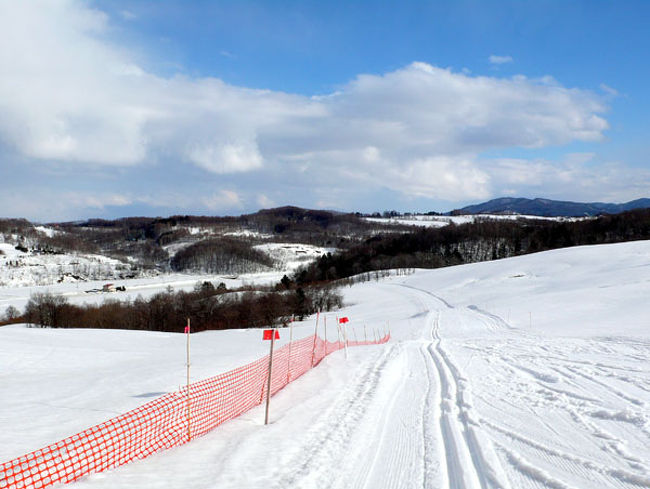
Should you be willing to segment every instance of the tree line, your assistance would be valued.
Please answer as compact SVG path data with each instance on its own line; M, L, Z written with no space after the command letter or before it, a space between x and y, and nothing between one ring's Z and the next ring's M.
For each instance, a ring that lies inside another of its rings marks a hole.
M297 272L294 278L298 284L340 279L375 270L399 268L433 268L505 258L518 255L572 246L611 243L636 240L650 239L650 210L644 209L579 221L519 220L508 220L480 219L474 222L460 225L451 224L442 228L421 228L408 233L377 235L341 253L325 255L315 262Z
M186 271L202 273L247 273L271 270L274 266L274 262L269 256L240 240L225 238L213 238L200 241L178 251L170 261L171 269L175 271Z
M258 327L286 322L292 315L299 317L340 306L343 301L333 286L347 284L346 278L357 276L364 280L379 279L381 270L399 269L408 273L415 268L432 268L490 260L565 247L650 239L650 210L644 209L579 221L517 220L499 220L487 219L461 225L451 224L443 228L421 228L405 233L376 235L338 254L328 254L289 277L285 276L275 287L247 288L232 290L206 282L191 292L166 291L148 299L138 298L132 301L108 301L99 305L72 305L64 298L47 294L36 294L31 297L23 314L13 309L5 319L10 322L28 322L39 326L110 328L180 331L187 317L191 317L197 329L214 329ZM210 272L228 270L238 273L239 267L268 266L268 258L250 247L219 239L196 243L178 253L178 261L173 267Z
M183 332L187 317L192 319L192 331L250 328L287 324L292 318L301 319L318 311L328 311L342 306L342 296L330 285L326 284L298 287L291 283L280 283L274 287L227 289L223 283L218 286L206 281L198 284L192 292L168 290L157 294L148 299L139 297L131 301L107 300L100 304L73 305L64 297L46 293L36 293L31 296L21 316L13 307L3 324L25 322L37 327L119 329L176 332Z
M171 268L179 271L182 263L190 261L189 271L196 267L196 263L182 256L172 263L166 246L173 244L185 245L245 230L255 234L244 238L228 236L230 243L223 242L227 246L238 240L240 245L250 247L270 240L274 241L293 242L340 248L347 248L379 232L402 232L408 229L404 226L372 223L362 218L361 214L305 209L289 206L238 216L197 216L181 215L162 218L132 217L112 220L92 219L81 222L63 222L49 224L56 231L49 237L37 231L32 223L23 219L0 219L0 233L17 237L21 246L51 250L55 252L71 252L98 253L132 263L134 259L139 268L167 271ZM259 256L252 261L259 262Z

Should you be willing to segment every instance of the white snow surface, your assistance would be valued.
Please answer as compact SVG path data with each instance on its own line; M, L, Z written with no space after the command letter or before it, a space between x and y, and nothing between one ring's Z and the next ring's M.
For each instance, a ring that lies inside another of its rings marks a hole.
M284 272L261 272L238 275L192 274L174 273L142 278L101 280L78 282L65 282L41 286L22 286L0 287L0 316L2 316L10 304L22 312L32 294L45 292L63 296L72 304L97 304L102 302L106 299L133 300L139 296L147 298L169 289L191 291L198 282L209 281L216 286L222 282L229 288L236 288L248 285L255 285L276 284L281 278ZM124 286L127 290L123 292L103 293L98 291L107 281L117 286Z
M45 226L34 226L37 231L42 233L48 237L52 237L56 235L59 231L58 231L53 228Z
M122 274L128 274L132 273L128 264L102 255L74 253L50 254L16 250L14 245L7 243L0 243L0 290L9 287L22 287L46 285L52 285L64 282L77 282L90 278L109 280Z
M351 338L390 324L392 339L387 345L351 348L347 360L341 350L277 394L271 404L271 425L263 426L263 407L258 407L188 444L105 473L91 475L75 484L80 488L418 488L650 488L650 274L650 241L565 249L497 261L426 271L343 288L347 306L336 314L348 316ZM29 329L23 326L0 327L0 460L5 460L54 441L135 406L184 383L184 335L121 331ZM192 376L197 380L245 363L267 352L259 330L204 332L192 336ZM294 338L313 333L313 317L294 327ZM332 314L328 321L330 340L334 332ZM287 330L281 330L281 343L288 339Z
M382 224L397 224L424 227L444 227L452 223L457 224L464 224L474 222L481 219L502 220L531 219L536 220L569 221L573 222L587 218L569 217L547 217L531 215L515 214L484 214L462 215L447 216L439 215L426 215L414 214L414 215L386 218L373 218L371 217L365 218L367 221Z
M291 273L301 266L306 265L315 260L328 253L333 253L338 250L335 248L324 248L311 245L296 243L264 243L266 244L255 245L254 248L265 253L276 263L278 268L285 270Z
M290 273L329 252L335 252L337 248L326 248L296 243L267 243L254 246L272 258L278 271L244 274L235 277L231 275L204 274L160 273L154 270L144 270L132 271L129 264L105 256L79 253L47 254L18 251L13 244L0 242L0 318L10 304L22 311L31 294L35 292L49 292L66 296L72 303L101 302L107 295L90 296L86 291L100 288L107 283L126 286L127 292L109 296L113 299L133 299L138 295L148 297L169 287L189 290L199 281L224 282L230 288L248 284L277 283L284 273ZM196 241L186 240L164 246L171 256ZM118 277L134 274L140 278L122 279ZM199 233L203 228L189 228Z
M255 231L244 229L240 230L226 232L222 235L226 236L245 237L263 239L270 239L274 237L272 234L262 233Z

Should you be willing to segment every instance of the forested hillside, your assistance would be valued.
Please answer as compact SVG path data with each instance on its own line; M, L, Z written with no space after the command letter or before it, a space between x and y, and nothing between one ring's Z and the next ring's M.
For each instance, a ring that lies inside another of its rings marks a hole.
M611 243L646 239L650 239L650 210L644 209L580 221L517 220L493 220L487 219L460 225L451 224L442 228L421 228L408 233L376 236L339 254L329 254L297 273L295 278L299 283L338 279L369 271L393 268L434 268L496 259L559 248L581 245Z
M613 214L638 209L650 208L650 199L644 198L618 204L598 202L584 203L580 202L562 201L540 198L531 199L523 198L504 197L473 205L452 211L451 214L459 215L466 214L521 214L541 216L571 216L575 217L594 216L606 214Z
M118 261L126 272L118 274L93 271L93 277L109 279L130 276L138 276L148 271L161 272L249 273L272 269L283 264L276 263L272 257L254 247L270 243L298 243L331 249L345 249L380 233L404 232L407 228L399 225L386 225L368 222L356 214L346 214L327 211L284 207L236 217L202 216L174 216L166 218L132 217L113 220L92 219L80 222L66 222L37 225L23 219L0 219L0 242L14 246L22 255L11 263L17 267L30 265L25 260L36 255L70 255L56 260L56 270L49 271L33 283L38 284L59 280L65 275L83 280L89 279L90 274L80 273L78 254L101 255ZM18 269L11 280L17 281ZM58 270L60 276L52 276Z

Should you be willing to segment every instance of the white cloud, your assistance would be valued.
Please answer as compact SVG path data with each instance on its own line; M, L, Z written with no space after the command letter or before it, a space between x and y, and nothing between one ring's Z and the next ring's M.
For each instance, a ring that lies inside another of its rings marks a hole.
M618 90L615 89L611 87L604 83L601 83L600 86L601 90L613 97L617 97L619 94Z
M222 190L215 193L208 197L201 199L202 204L208 209L212 211L218 211L226 209L241 208L243 207L242 200L237 192L230 190Z
M367 146L363 151L362 156L363 160L368 163L375 163L380 161L380 152L378 148L374 146Z
M131 11L127 10L122 10L119 12L121 17L125 20L129 21L137 19L137 15Z
M497 159L484 162L491 182L490 195L542 195L549 198L566 199L577 201L590 201L623 202L647 196L647 190L650 186L650 171L629 168L619 163L593 164L595 155L591 153L569 153L560 161L552 161L541 159L528 160L524 159Z
M480 168L472 159L464 159L445 157L435 157L412 161L405 169L390 172L385 180L385 186L394 190L403 191L412 197L425 197L433 199L453 201L460 195L467 199L484 199L490 196L489 187L490 179L487 173Z
M264 194L260 194L257 198L256 201L258 205L262 208L272 208L276 206L276 205L275 201L274 201Z
M164 77L146 71L129 52L110 40L109 17L79 0L13 2L0 0L0 29L9 41L0 45L0 145L35 161L94 166L173 165L179 161L218 176L259 173L270 185L283 186L287 179L321 187L335 186L387 188L405 195L457 200L477 199L490 196L504 182L524 184L525 172L519 165L500 163L496 171L481 156L485 151L515 147L536 149L579 141L601 141L608 125L602 114L607 110L602 99L591 91L565 87L550 77L531 79L521 75L511 78L478 76L417 62L383 75L359 75L329 95L312 97L238 87L214 78ZM222 191L204 198L206 208L242 207L241 189ZM531 161L527 170L542 176L550 168ZM491 55L491 63L512 62L512 57Z
M511 63L515 60L510 56L509 56L490 55L488 59L491 64L501 65L502 64Z
M6 216L19 216L42 221L60 221L80 218L78 211L82 209L95 215L99 212L103 212L108 207L126 207L134 202L131 197L122 194L107 192L70 191L66 190L61 192L54 188L37 188L30 186L27 190L23 189L6 190L0 193L0 207Z
M256 145L250 145L250 143L244 143L242 144L228 144L196 146L188 151L187 158L199 166L211 172L219 174L242 172L253 170L261 167L263 161Z
M97 194L93 193L87 193L67 192L64 196L65 201L75 206L87 208L104 209L108 206L126 206L132 204L133 200L127 196L118 194L104 193Z

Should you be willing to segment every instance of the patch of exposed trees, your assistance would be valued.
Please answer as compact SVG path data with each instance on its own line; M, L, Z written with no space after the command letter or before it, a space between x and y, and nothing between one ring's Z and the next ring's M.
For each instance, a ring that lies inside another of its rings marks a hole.
M344 249L380 232L399 232L408 230L406 226L379 224L366 221L359 213L340 213L323 210L311 210L288 206L272 209L262 210L257 213L241 217L243 226L260 233L279 237L286 242L298 242L320 246L331 246Z
M270 236L275 240L345 248L379 232L405 231L408 227L397 225L386 225L369 222L361 218L360 214L305 209L289 206L279 208L262 210L256 213L234 217L204 216L173 216L166 218L133 217L113 220L93 219L82 222L54 224L58 229L75 237L78 246L83 246L110 252L114 255L138 253L150 263L158 263L169 258L161 247L177 242L199 240L201 236L191 236L187 228L195 228L213 235L246 230ZM149 245L149 249L145 249L145 243Z
M17 237L19 244L30 249L47 249L54 253L65 252L100 253L110 257L136 264L138 269L149 269L187 271L199 270L205 266L220 273L240 273L244 271L255 271L268 266L268 260L257 255L251 246L268 241L294 242L345 249L379 233L386 232L405 232L409 228L399 225L387 225L368 222L358 214L304 209L288 206L235 217L203 216L173 216L165 218L134 217L111 220L93 219L81 222L53 223L49 225L56 231L51 237L37 231L33 224L23 219L0 219L0 234ZM254 268L233 270L233 265L225 255L215 256L214 261L226 263L229 268L216 270L211 260L204 257L189 258L190 253L203 254L214 242L189 250L173 261L167 251L166 246L177 244L179 248L229 233L236 233L242 230L260 234L255 237L238 238L231 235L223 244L232 250L234 242L239 241L239 248L234 254L249 255L246 265ZM188 268L182 268L184 263L188 263Z
M197 242L177 252L170 262L172 270L205 273L246 273L264 271L272 269L274 264L272 259L262 252L252 247L243 241L225 238L214 238Z
M635 240L650 239L650 210L643 209L581 221L515 220L495 220L487 219L461 225L451 225L441 228L422 228L406 234L381 235L368 239L363 243L336 255L329 254L296 273L295 278L299 284L344 278L375 270L399 268L434 268L503 258L518 255L572 246L611 243Z
M23 315L13 308L5 318L5 322L28 322L35 325L57 327L115 328L172 331L181 331L186 317L191 317L196 330L259 327L286 322L293 315L300 317L322 310L341 306L341 297L330 285L338 279L338 286L347 282L343 278L357 276L367 280L380 278L379 270L398 269L408 273L414 268L433 268L495 259L565 247L650 239L650 210L636 210L583 221L513 220L480 220L473 223L436 228L421 228L407 233L378 235L335 255L328 254L290 278L285 276L276 287L231 290L206 282L191 292L164 292L149 298L123 302L108 301L100 305L77 306L60 297L49 294L36 294L31 297ZM233 273L272 266L267 257L241 241L219 238L196 243L180 251L172 263L174 269L210 272ZM5 232L25 231L25 221L2 222ZM301 220L304 216L289 209L287 219ZM323 222L329 226L329 217L323 216ZM166 239L163 232L157 239ZM317 222L321 218L310 216Z
M324 284L298 288L292 281L286 281L274 287L228 290L223 283L216 287L210 282L199 283L191 292L169 290L155 295L148 299L139 297L132 301L109 300L97 305L71 305L66 298L48 293L38 293L31 296L21 317L14 308L11 312L12 318L6 317L4 323L25 322L39 327L119 329L182 332L187 318L191 318L193 331L246 328L286 324L293 317L300 319L317 311L328 311L342 306L342 298L331 285Z

